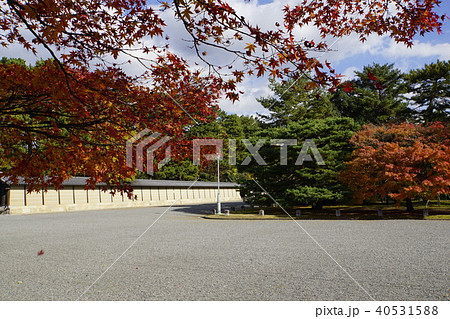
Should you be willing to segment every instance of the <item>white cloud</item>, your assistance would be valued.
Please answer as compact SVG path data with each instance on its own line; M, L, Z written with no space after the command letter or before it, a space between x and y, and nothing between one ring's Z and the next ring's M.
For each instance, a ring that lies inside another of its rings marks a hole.
M266 78L252 79L248 78L238 85L238 89L246 92L240 96L240 100L234 103L228 100L224 99L219 103L220 107L227 112L232 113L243 115L250 115L258 113L261 114L268 114L268 111L262 107L262 106L256 99L260 97L266 97L271 95L272 93L268 86L268 82Z
M325 59L332 62L337 62L348 58L354 56L361 54L374 54L383 47L383 41L385 37L382 37L374 35L369 36L365 42L361 42L358 35L352 33L352 35L333 40L329 39L328 42L332 51L327 52L324 56ZM334 41L336 41L334 45L332 45Z
M396 43L394 40L390 39L388 45L381 50L379 50L379 53L386 57L395 58L415 58L435 57L442 60L450 60L450 43L440 43L434 44L426 42L415 41L412 47L410 48L402 44Z
M353 67L349 67L341 74L344 76L343 78L344 82L346 80L351 80L355 78L355 73L356 71L360 71L359 68L352 66Z

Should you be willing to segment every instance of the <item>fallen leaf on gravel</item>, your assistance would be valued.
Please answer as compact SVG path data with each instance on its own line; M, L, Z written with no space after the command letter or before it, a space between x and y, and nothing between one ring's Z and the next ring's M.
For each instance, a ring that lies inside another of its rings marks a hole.
M39 256L44 254L44 252L45 251L41 250L36 254Z

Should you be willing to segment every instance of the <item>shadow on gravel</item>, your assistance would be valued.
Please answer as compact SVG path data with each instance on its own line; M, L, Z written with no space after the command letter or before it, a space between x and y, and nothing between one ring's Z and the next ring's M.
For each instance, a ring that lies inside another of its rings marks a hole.
M218 208L216 202L211 204L195 204L187 206L188 205L182 206L173 206L171 210L177 212L179 212L194 215L206 215L213 214L213 210ZM226 202L222 204L222 210L229 210L231 211L240 209L245 204L242 202Z

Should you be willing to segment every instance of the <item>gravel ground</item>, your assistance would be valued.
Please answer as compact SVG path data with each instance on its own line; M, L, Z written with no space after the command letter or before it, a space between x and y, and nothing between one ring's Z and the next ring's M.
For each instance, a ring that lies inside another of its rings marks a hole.
M201 214L212 209L212 204L169 208L163 207L14 216L0 216L0 300L110 300L368 300L372 297L377 300L449 300L450 287L449 276L449 253L450 223L446 221L398 220L380 221L300 221L299 223L336 261L331 258L294 221L230 221L201 219ZM155 223L142 237L135 241L151 224ZM99 279L97 278L114 262L113 266ZM347 275L336 263L346 269ZM134 245L123 254L135 240ZM38 256L40 250L45 252Z

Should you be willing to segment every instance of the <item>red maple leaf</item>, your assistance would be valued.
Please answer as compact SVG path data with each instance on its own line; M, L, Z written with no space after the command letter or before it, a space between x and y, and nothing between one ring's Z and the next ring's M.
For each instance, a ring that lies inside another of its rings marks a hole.
M352 84L348 82L347 82L343 84L343 88L345 92L350 93L354 91L354 88Z
M379 82L379 79L377 77L376 78L374 74L369 71L368 73L367 71L367 75L368 79L374 82Z
M379 81L375 83L375 85L376 89L380 90L384 89L384 87L381 83L381 81L380 83Z

